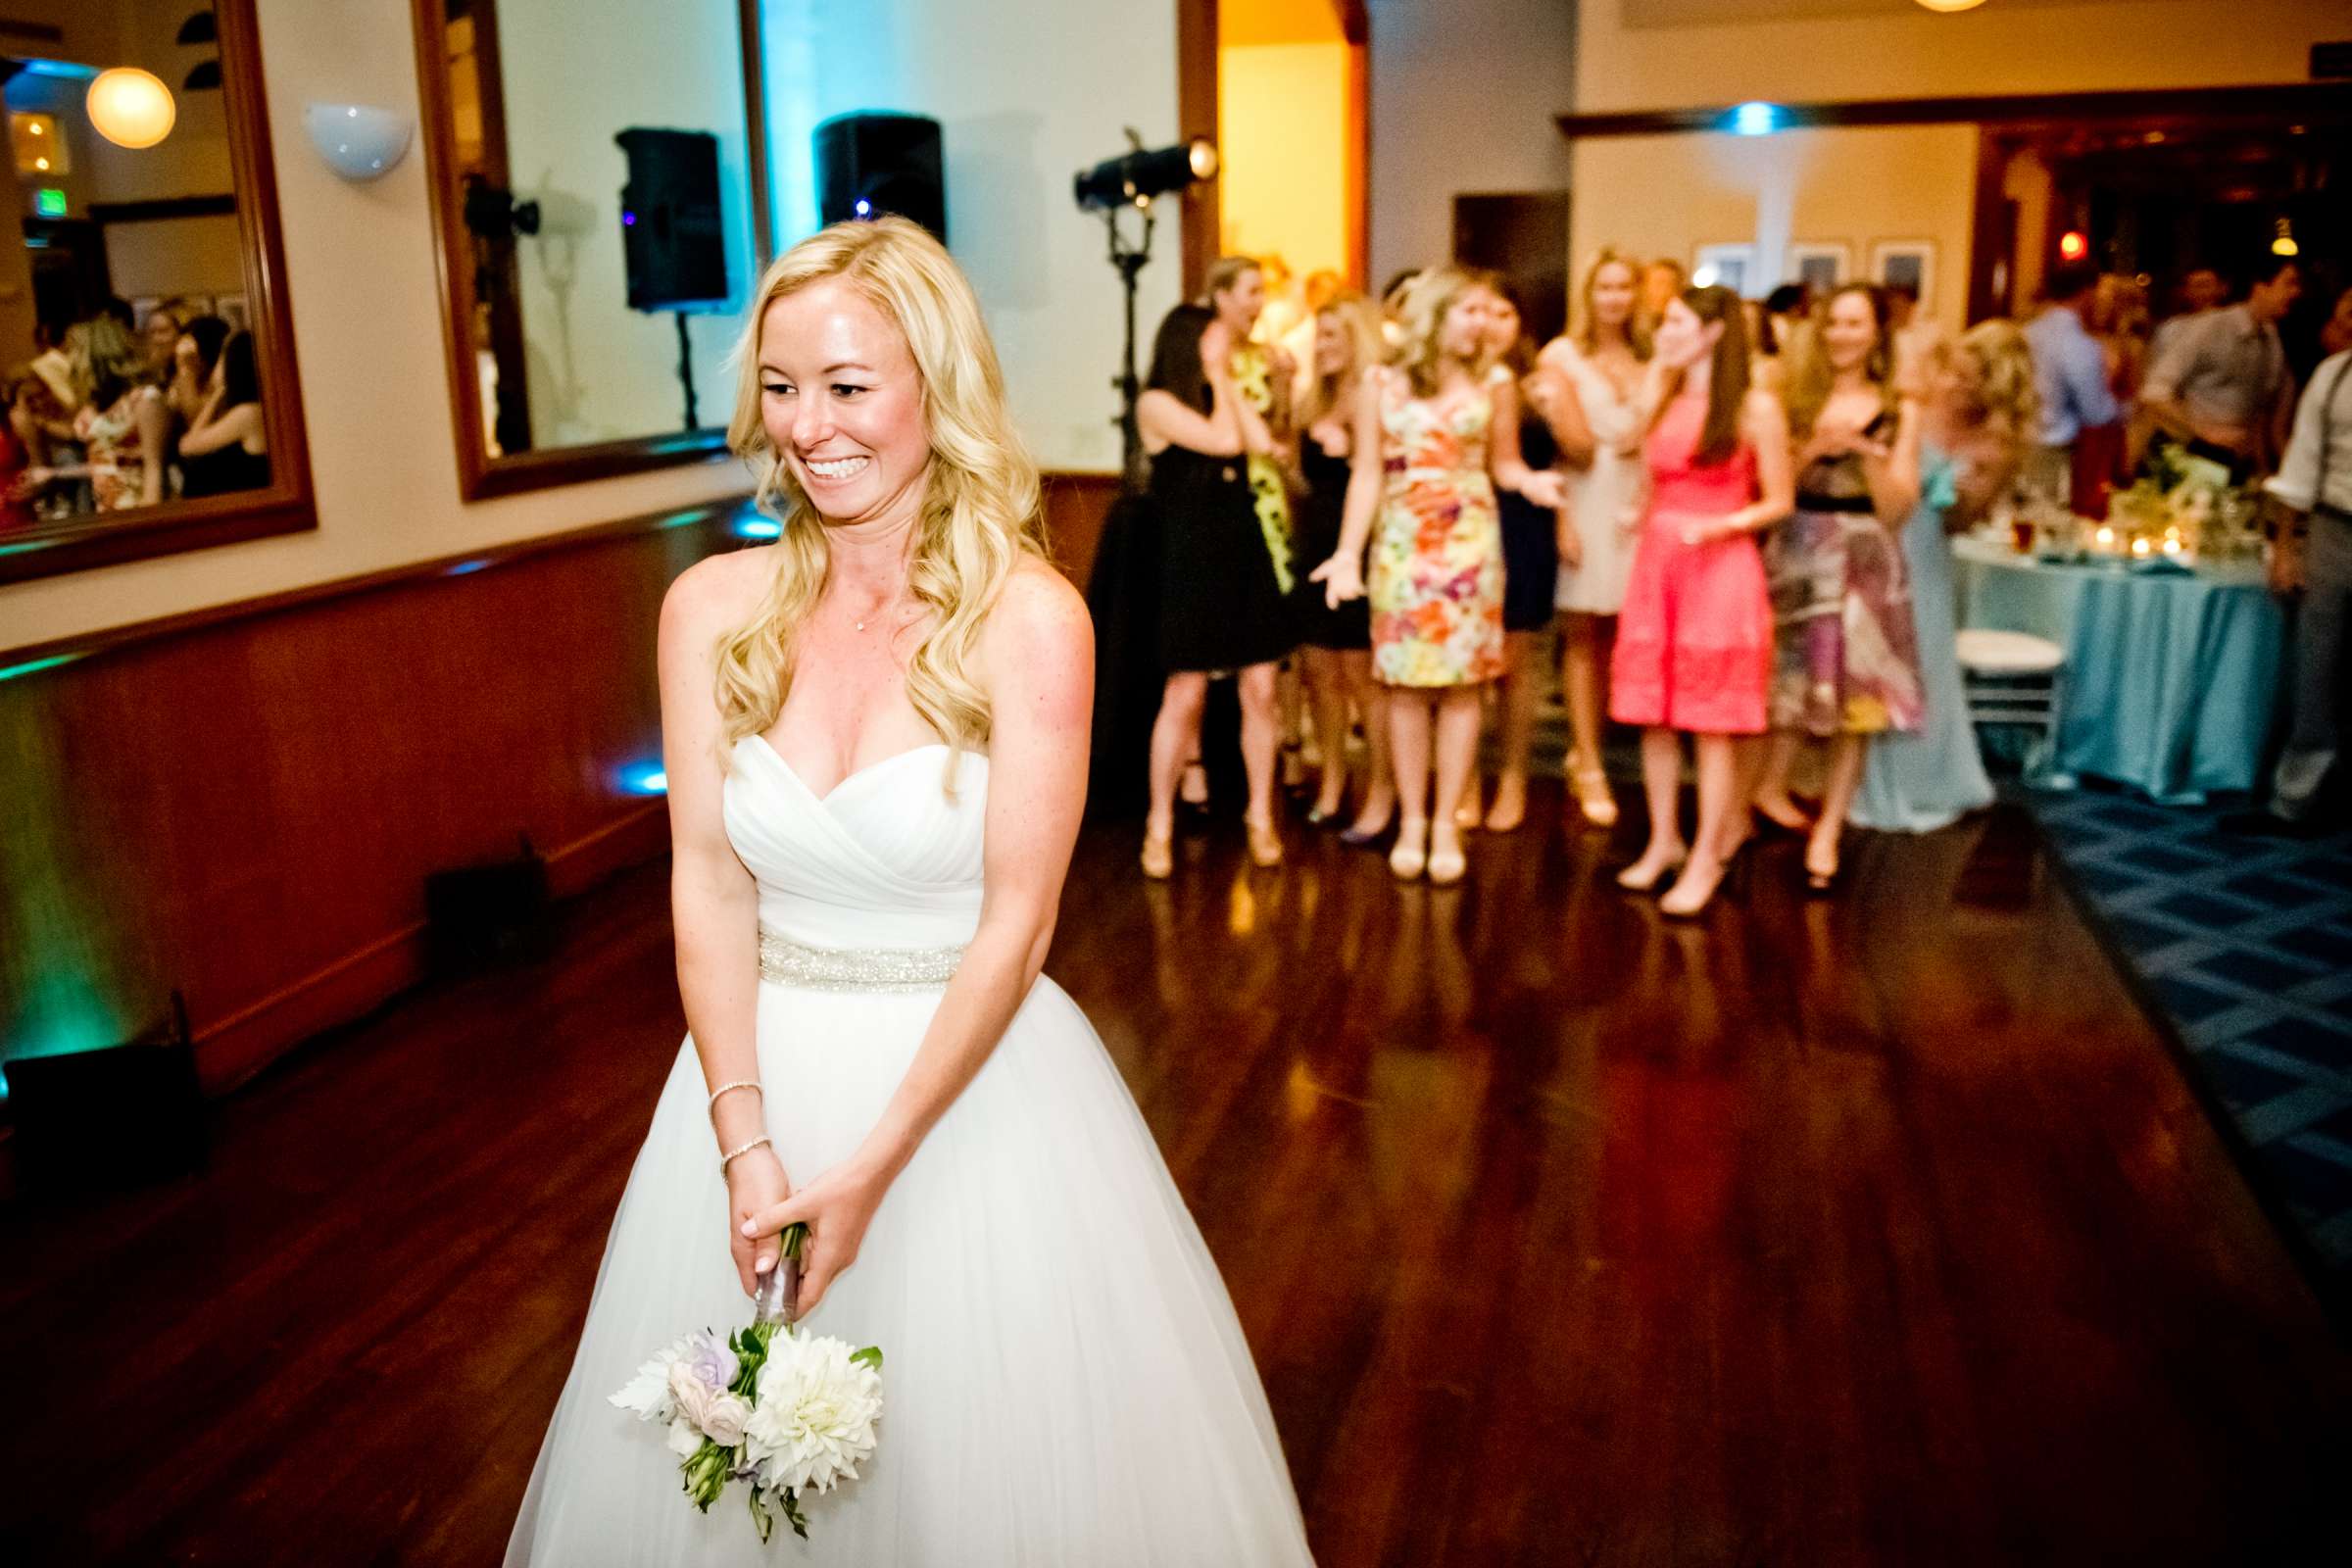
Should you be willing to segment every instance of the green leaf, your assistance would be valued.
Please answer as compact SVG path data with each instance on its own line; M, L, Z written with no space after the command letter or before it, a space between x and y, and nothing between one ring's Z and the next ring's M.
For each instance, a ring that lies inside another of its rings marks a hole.
M747 1489L747 1503L760 1542L764 1544L770 1540L774 1521L762 1502L760 1492L756 1485Z
M784 1229L780 1237L783 1254L796 1263L801 1262L808 1232L805 1222L795 1222Z
M850 1358L853 1363L864 1364L879 1373L883 1364L883 1354L878 1348L869 1346L854 1352Z

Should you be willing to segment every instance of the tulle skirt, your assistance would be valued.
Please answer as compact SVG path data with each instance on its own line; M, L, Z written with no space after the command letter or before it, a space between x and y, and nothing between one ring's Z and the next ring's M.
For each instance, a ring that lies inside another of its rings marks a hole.
M792 1564L1236 1568L1311 1563L1297 1499L1261 1386L1225 1287L1133 1101L1084 1015L1055 985L1041 979L981 1072L930 1134L882 1201L854 1265L838 1277L806 1328L885 1352L879 1448L855 1484L804 1500L812 1540L803 1544L783 1527L761 1547L735 1485L706 1517L688 1504L662 1432L606 1401L653 1352L693 1328L728 1331L751 1316L725 1245L725 1199L691 1040L666 1083L614 1220L577 1353L515 1524L507 1562L565 1567ZM801 1185L852 1153L877 1119L914 1055L939 995L818 992L762 984L757 1037L770 1131L789 1177Z

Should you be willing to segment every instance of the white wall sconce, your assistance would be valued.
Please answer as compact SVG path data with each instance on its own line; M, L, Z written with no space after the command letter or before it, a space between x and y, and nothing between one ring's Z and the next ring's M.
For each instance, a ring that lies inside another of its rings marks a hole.
M341 177L355 182L375 179L396 166L406 153L414 130L411 118L397 112L356 104L313 103L306 108L305 123L312 142L323 161Z

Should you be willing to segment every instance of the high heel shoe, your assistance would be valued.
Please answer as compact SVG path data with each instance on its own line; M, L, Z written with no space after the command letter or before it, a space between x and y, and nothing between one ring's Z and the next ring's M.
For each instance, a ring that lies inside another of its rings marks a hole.
M1272 821L1245 817L1244 823L1250 858L1254 865L1260 868L1268 868L1280 865L1284 857L1283 846L1279 835Z
M1642 861L1638 861L1619 872L1616 878L1618 886L1631 892L1647 894L1654 891L1667 874L1678 870L1688 861L1688 850L1684 849L1671 856L1646 876L1640 874Z
M1750 804L1751 818L1765 831L1789 836L1801 836L1810 832L1814 824L1813 820L1791 803L1790 808L1794 813L1793 819L1785 817L1759 804Z
M1426 868L1429 881L1436 886L1449 886L1461 881L1466 873L1467 863L1463 850L1457 838L1451 845L1437 845L1427 856Z
M1515 790L1507 784L1498 785L1494 802L1484 819L1484 830L1495 833L1509 833L1523 825L1526 812L1526 787L1522 780Z
M1805 867L1806 884L1805 891L1808 897L1825 898L1835 894L1842 883L1845 872L1845 865L1841 858L1825 872L1808 862Z
M1390 832L1391 818L1385 818L1377 824L1366 826L1352 824L1338 835L1340 842L1351 848L1369 848L1375 845Z
M1207 776L1201 762L1195 760L1185 764L1180 776L1178 805L1187 811L1197 816L1206 816L1209 808Z
M1150 879L1163 880L1171 876L1173 867L1172 845L1172 833L1155 835L1147 831L1139 859L1144 873Z
M1660 914L1673 919L1693 919L1703 912L1723 886L1729 874L1729 865L1718 863L1714 878L1701 893L1693 894L1688 891L1691 883L1687 874L1678 878L1674 886L1659 902Z
M1483 815L1477 791L1471 790L1457 805L1453 819L1457 831L1473 831L1479 827L1483 819Z
M1424 823L1418 833L1409 827L1399 829L1397 841L1391 851L1389 861L1393 873L1400 880L1415 880L1423 874L1428 860L1425 838L1427 829Z
M1605 772L1599 766L1586 767L1580 765L1571 774L1572 785L1578 807L1585 820L1593 827L1604 829L1612 828L1618 820L1619 810L1610 789Z

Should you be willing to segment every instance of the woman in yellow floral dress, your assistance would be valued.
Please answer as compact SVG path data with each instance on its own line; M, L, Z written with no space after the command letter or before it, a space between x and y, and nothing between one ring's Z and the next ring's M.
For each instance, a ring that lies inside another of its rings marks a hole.
M1390 863L1397 876L1450 883L1467 867L1450 804L1460 799L1474 760L1481 719L1479 686L1504 671L1502 545L1494 486L1512 489L1540 507L1557 508L1564 500L1559 474L1528 469L1518 449L1519 413L1514 383L1485 378L1489 323L1500 301L1490 280L1452 267L1425 271L1408 289L1401 308L1404 335L1396 364L1369 371L1358 421L1342 539L1335 555L1312 571L1333 606L1370 592L1375 678L1391 689L1389 709L1401 820ZM1433 741L1439 813L1429 811Z

